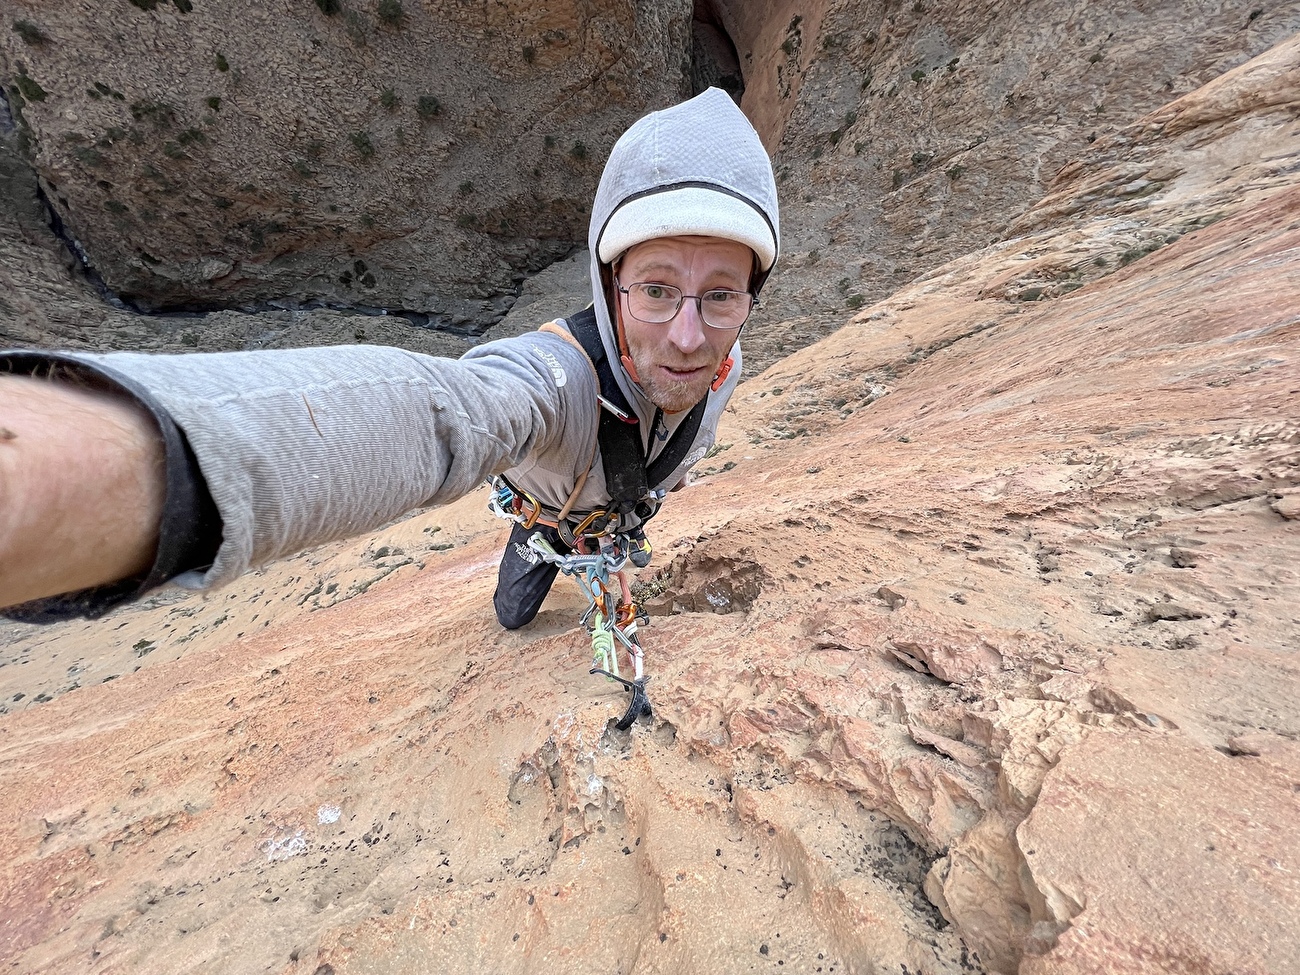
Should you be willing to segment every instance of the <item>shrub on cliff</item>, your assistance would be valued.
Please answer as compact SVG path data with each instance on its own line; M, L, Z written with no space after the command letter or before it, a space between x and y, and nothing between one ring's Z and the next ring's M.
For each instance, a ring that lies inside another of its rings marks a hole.
M359 154L364 158L372 158L375 154L375 147L368 131L356 131L350 137L350 141Z
M25 19L21 19L14 22L12 28L26 44L33 46L42 46L51 39L41 30L39 26Z
M20 66L18 75L14 80L14 85L23 98L31 102L43 101L47 94L40 84L26 74L25 70Z

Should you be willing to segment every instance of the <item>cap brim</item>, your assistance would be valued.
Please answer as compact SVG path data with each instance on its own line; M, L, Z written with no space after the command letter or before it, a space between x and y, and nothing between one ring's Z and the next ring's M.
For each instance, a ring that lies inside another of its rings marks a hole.
M598 259L608 264L635 244L658 238L676 236L706 236L735 241L749 246L757 256L762 271L771 270L777 255L776 242L770 225L755 207L735 196L705 187L691 186L667 190L631 200L615 211L607 222L598 246Z

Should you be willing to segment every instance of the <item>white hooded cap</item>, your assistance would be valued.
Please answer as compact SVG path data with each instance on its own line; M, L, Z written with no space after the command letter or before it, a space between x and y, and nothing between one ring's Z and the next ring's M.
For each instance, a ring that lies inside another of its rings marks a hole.
M689 235L711 236L744 243L757 255L763 279L775 263L779 249L779 225L775 183L768 155L749 121L726 93L714 87L683 103L646 116L633 125L615 144L597 190L588 242L597 261L608 264L637 243L666 236Z

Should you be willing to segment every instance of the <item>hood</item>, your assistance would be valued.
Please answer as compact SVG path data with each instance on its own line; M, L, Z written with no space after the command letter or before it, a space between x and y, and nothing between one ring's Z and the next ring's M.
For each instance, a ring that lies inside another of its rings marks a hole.
M588 240L591 256L592 293L600 334L615 375L630 403L648 403L622 366L601 272L609 266L599 258L613 217L634 207L643 220L655 198L673 201L673 214L701 213L697 225L723 228L709 233L743 241L758 253L761 268L755 279L756 292L767 278L779 252L779 221L775 181L769 157L752 125L726 92L712 87L697 96L670 108L647 115L630 127L616 143L606 163L593 205ZM639 239L691 232L674 223Z

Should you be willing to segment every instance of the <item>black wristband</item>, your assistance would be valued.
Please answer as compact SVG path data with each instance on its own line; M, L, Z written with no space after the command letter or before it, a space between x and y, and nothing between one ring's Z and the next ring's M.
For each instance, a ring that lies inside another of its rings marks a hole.
M128 601L134 600L183 572L210 567L222 541L222 520L186 436L169 414L142 386L98 363L88 363L65 354L35 351L0 352L0 372L69 383L82 388L124 396L143 406L153 418L164 441L166 488L158 548L149 573L107 585L37 600L0 610L0 614L21 622L48 623L76 617L97 618Z

